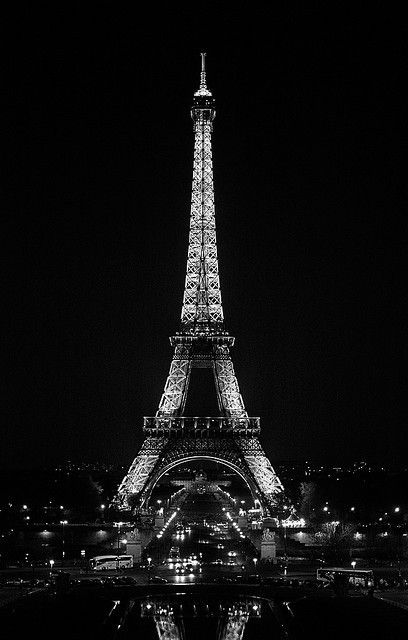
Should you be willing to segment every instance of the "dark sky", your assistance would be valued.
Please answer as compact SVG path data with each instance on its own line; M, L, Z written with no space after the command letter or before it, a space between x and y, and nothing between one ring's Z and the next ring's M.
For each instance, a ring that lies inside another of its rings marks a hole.
M189 108L199 80L199 50L207 49L208 83L218 102L213 141L220 274L227 328L237 339L232 355L248 412L262 417L262 440L270 458L336 461L365 458L395 463L406 460L406 266L405 183L407 34L401 30L402 18L373 8L368 15L321 7L255 14L214 13L210 5L195 5L188 13L161 14L158 3L145 15L112 2L89 7L71 2L58 12L27 8L3 21L6 38L2 64L6 72L1 86L3 155L7 164L2 179L6 228L2 243L4 374L3 429L0 464L7 467L38 466L69 458L130 463L142 440L142 417L156 412L172 354L167 337L178 329L186 263L193 140Z

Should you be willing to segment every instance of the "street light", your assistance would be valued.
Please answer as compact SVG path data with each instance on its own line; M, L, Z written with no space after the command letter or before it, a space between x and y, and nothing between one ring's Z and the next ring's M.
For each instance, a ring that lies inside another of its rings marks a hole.
M52 573L54 564L56 562L52 559L49 560L50 568L50 573Z
M351 565L353 569L354 572L356 565L356 561L352 561L351 564ZM356 577L354 574L353 579L354 586L356 583Z
M256 567L258 559L255 557L253 559L255 569L256 571Z
M116 522L118 523L113 523L118 527L117 546L117 570L119 570L119 565L120 545L120 540L121 526L125 523L121 522Z
M148 567L148 571L150 572L152 558L151 557L147 557Z
M64 566L65 552L65 535L64 528L67 523L68 525L68 521L66 520L61 520L60 523L62 526L62 562L61 566Z

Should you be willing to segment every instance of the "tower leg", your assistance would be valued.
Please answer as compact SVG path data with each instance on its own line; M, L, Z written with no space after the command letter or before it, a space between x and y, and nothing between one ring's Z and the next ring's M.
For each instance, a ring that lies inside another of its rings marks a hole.
M141 494L146 484L151 476L160 456L168 441L168 438L147 437L142 446L138 454L132 463L127 474L122 481L112 505L121 510L129 510L134 508L135 504L130 504L129 499L137 499Z

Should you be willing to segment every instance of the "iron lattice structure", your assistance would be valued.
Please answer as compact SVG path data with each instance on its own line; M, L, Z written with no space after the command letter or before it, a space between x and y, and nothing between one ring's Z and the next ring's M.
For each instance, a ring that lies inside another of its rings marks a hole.
M243 478L260 504L265 515L273 515L276 498L283 488L259 441L259 418L249 417L242 398L230 354L235 339L225 330L219 277L216 236L211 138L215 113L215 101L206 83L205 54L201 54L202 60L200 87L195 94L191 111L195 137L189 240L185 286L182 309L180 331L169 339L175 352L156 416L144 419L145 441L119 488L113 505L120 509L141 508L147 504L153 487L162 475L181 462L199 458L216 460L227 465ZM191 418L184 416L184 412L191 371L195 367L212 368L220 416L212 418Z

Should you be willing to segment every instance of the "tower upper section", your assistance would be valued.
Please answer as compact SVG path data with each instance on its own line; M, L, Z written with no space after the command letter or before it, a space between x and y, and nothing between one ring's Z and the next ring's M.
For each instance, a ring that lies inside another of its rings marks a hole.
M191 112L194 125L195 139L189 241L186 278L181 320L181 333L208 334L217 334L223 331L223 313L219 278L216 237L211 135L213 121L215 117L215 102L206 82L205 53L201 53L202 62L199 89L195 92Z
M215 117L215 101L210 90L208 89L206 81L206 68L205 63L206 53L201 53L201 63L200 86L198 90L194 94L193 105L191 111L192 118L195 123L208 122L206 121L212 122Z

